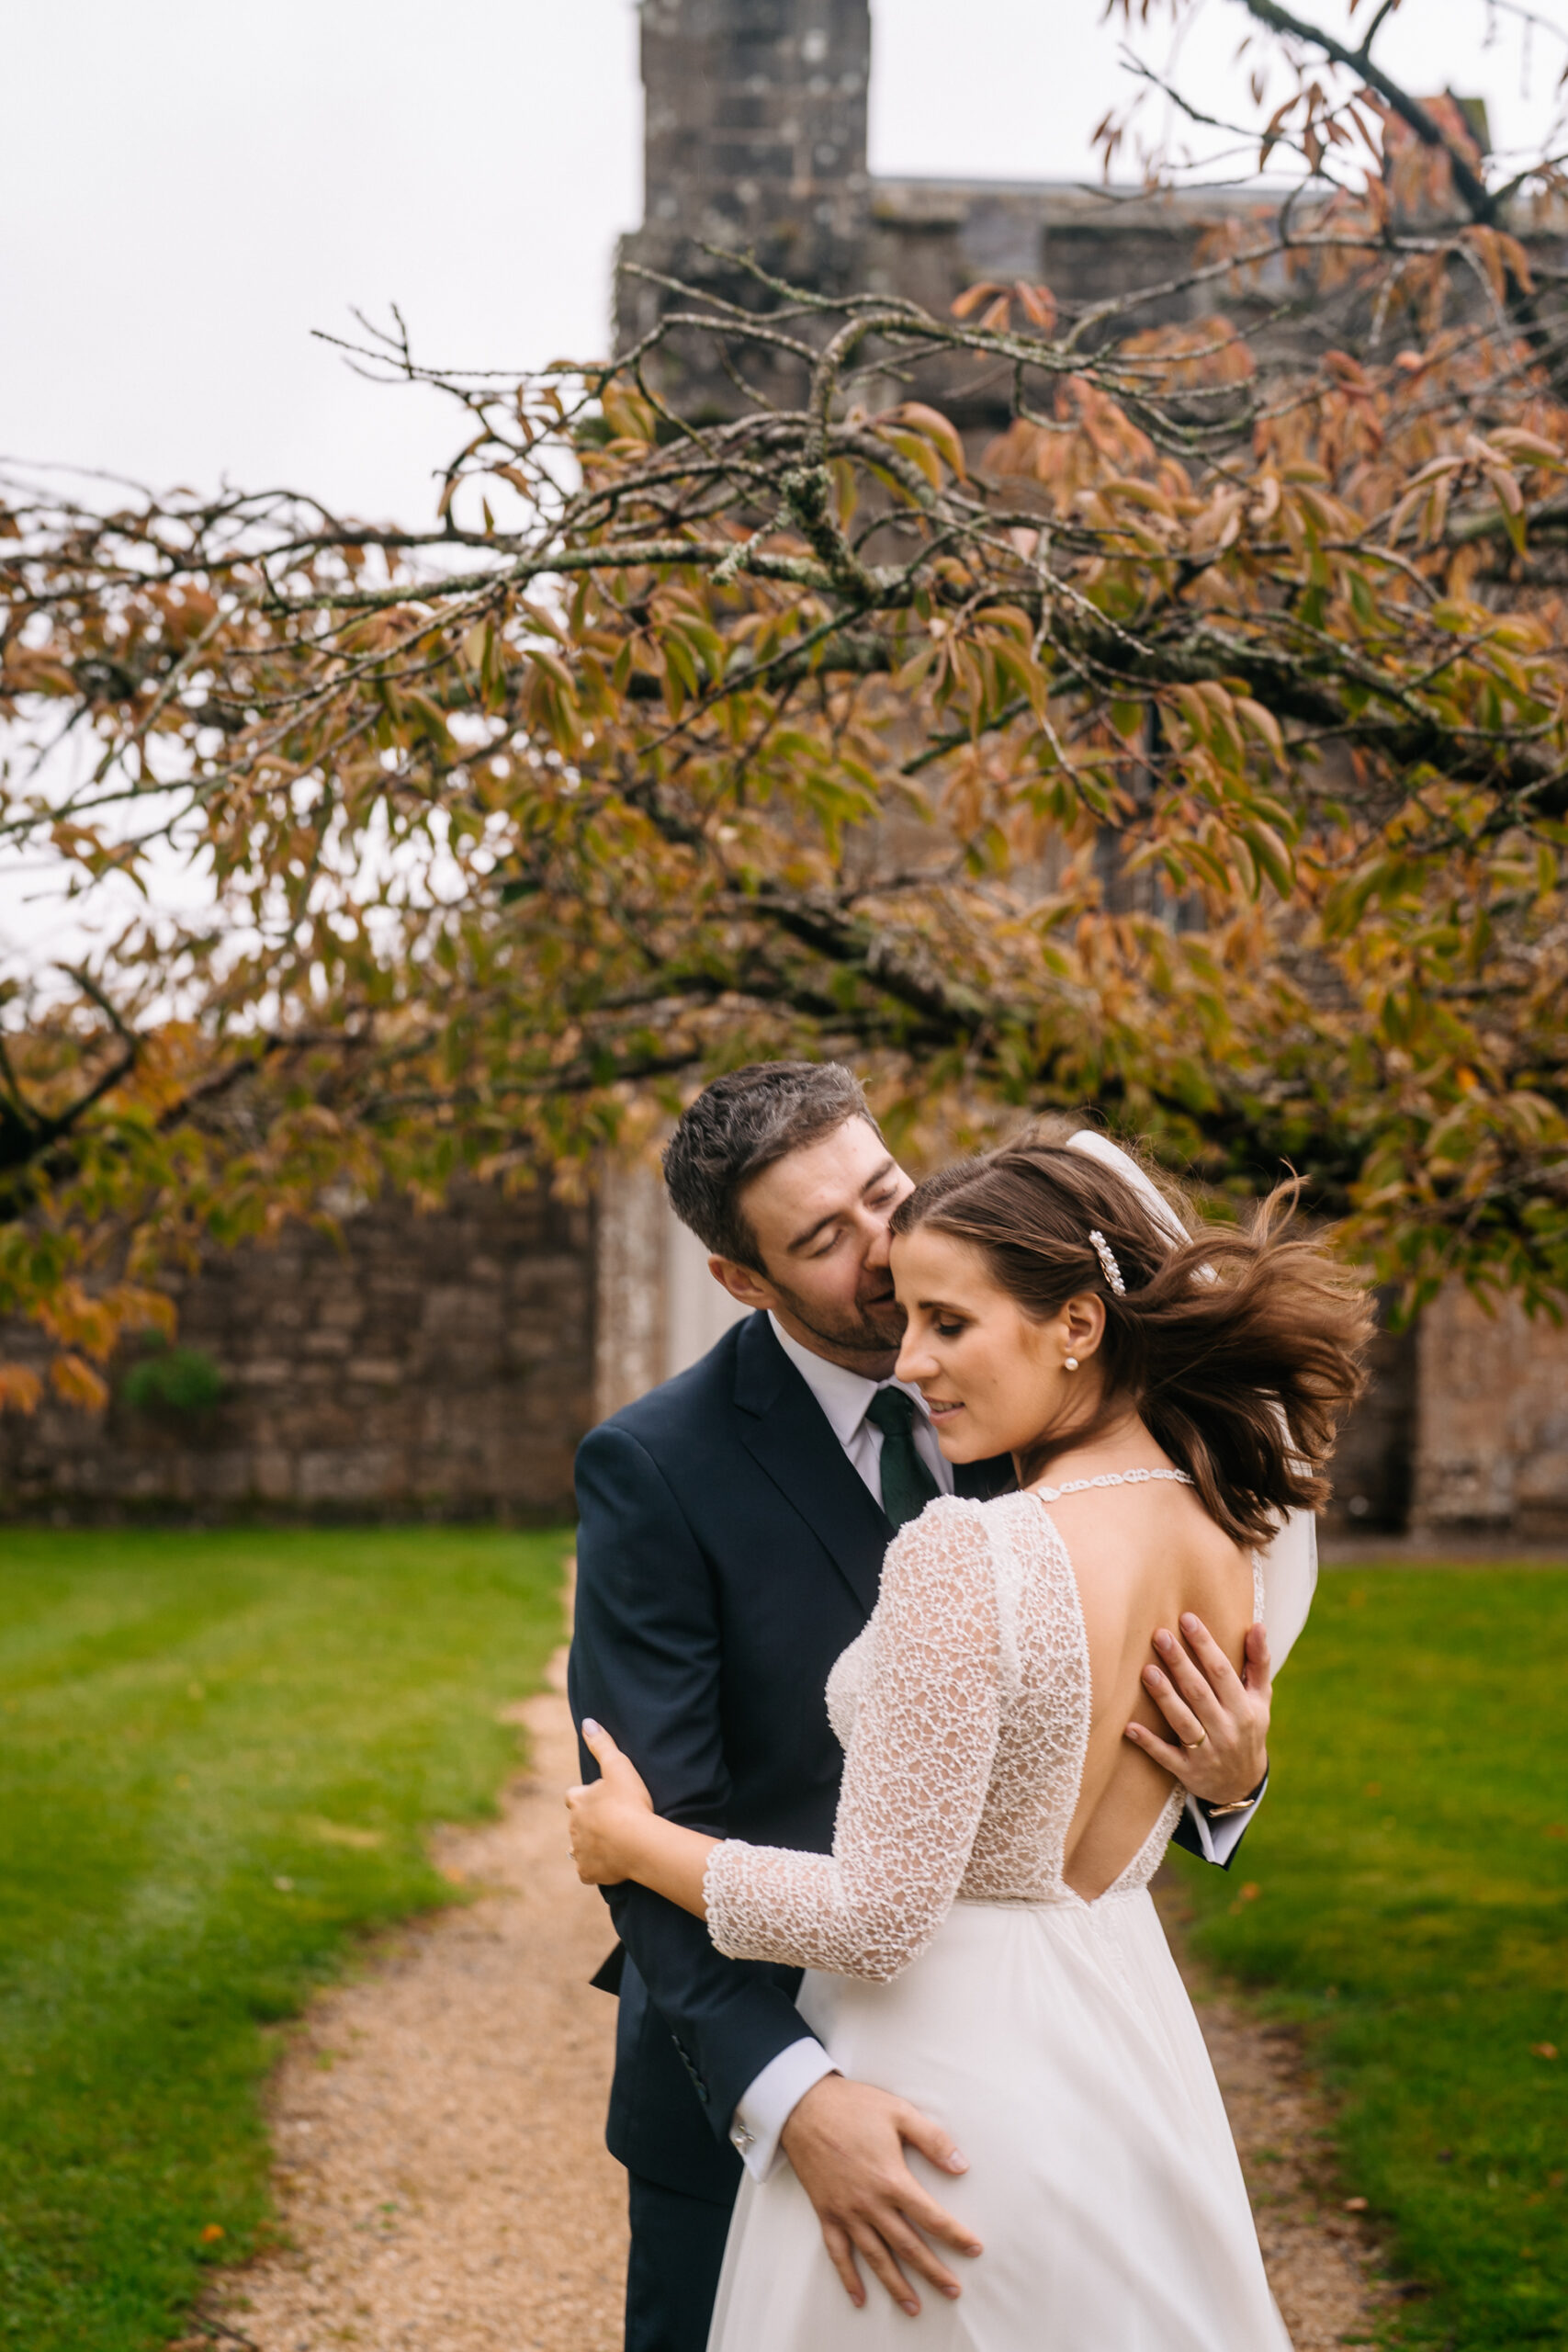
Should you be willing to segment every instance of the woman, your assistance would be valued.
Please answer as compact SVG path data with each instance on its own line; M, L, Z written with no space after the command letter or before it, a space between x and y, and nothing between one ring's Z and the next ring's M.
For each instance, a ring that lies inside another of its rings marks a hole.
M939 1498L891 1545L875 1613L830 1676L827 1704L847 1757L831 1856L806 1855L705 1837L656 1817L634 1769L598 1726L583 1725L604 1777L569 1799L580 1875L594 1883L634 1878L701 1917L724 1953L805 1966L800 2009L844 2073L898 2091L953 2131L969 2164L941 2193L985 2245L961 2296L921 2315L925 2342L977 2352L1289 2352L1262 2268L1242 2178L1204 2046L1146 1891L1179 1812L1180 1790L1123 1735L1130 1716L1156 1722L1140 1680L1149 1627L1198 1613L1240 1661L1247 1626L1265 1604L1257 1554L1289 1513L1320 1502L1336 1414L1358 1393L1368 1320L1364 1295L1309 1244L1280 1236L1277 1195L1248 1235L1213 1228L1190 1242L1131 1162L1030 1141L929 1179L895 1216L891 1269L908 1321L897 1376L919 1385L950 1461L1013 1453L1021 1491L987 1503ZM894 2343L902 2323L881 2298L851 2313L823 2254L810 2204L785 2165L743 2186L728 2239L710 2352L822 2352Z

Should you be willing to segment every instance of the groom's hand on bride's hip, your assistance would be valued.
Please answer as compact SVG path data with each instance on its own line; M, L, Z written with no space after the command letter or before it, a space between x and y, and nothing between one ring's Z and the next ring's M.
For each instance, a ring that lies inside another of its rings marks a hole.
M1171 1738L1135 1723L1128 1724L1126 1736L1156 1760L1193 1795L1212 1805L1236 1805L1255 1792L1265 1777L1271 1697L1270 1659L1264 1626L1255 1623L1247 1635L1245 1681L1201 1620L1190 1612L1180 1619L1180 1639L1163 1627L1153 1636L1156 1660L1143 1670L1145 1689L1170 1725Z
M896 2303L912 2317L920 2308L911 2272L950 2299L959 2295L959 2282L926 2241L933 2240L968 2256L981 2253L980 2242L923 2188L907 2165L905 2145L913 2146L938 2169L957 2175L968 2166L947 2132L902 2098L834 2074L818 2081L796 2104L783 2131L781 2144L817 2211L827 2249L852 2302L863 2307L867 2293L855 2259L859 2254Z

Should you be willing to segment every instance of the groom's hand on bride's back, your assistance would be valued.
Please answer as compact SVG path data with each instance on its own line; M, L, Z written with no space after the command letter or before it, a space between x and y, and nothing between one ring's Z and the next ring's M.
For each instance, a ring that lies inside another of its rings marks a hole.
M1190 1612L1180 1619L1180 1639L1163 1627L1153 1636L1156 1660L1143 1670L1145 1688L1171 1727L1169 1739L1138 1723L1128 1724L1125 1736L1180 1781L1190 1793L1210 1805L1237 1806L1258 1790L1266 1774L1271 1698L1270 1657L1265 1627L1255 1623L1246 1637L1245 1681L1200 1618Z
M913 2317L920 2307L912 2272L950 2299L959 2295L959 2282L927 2242L931 2239L970 2257L982 2251L972 2231L947 2213L917 2180L905 2157L906 2143L940 2170L961 2175L968 2165L947 2132L908 2102L867 2085L831 2074L816 2084L795 2107L783 2131L781 2145L817 2211L827 2249L852 2302L863 2307L867 2293L855 2259L859 2254L898 2307Z

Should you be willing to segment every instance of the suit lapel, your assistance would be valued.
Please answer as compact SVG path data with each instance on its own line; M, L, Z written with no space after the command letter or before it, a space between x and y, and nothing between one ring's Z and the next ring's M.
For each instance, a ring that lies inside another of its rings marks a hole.
M876 1602L883 1556L894 1531L843 1450L810 1389L779 1347L766 1315L759 1313L742 1329L738 1347L735 1400L741 1415L741 1440L793 1510L812 1528L868 1617Z

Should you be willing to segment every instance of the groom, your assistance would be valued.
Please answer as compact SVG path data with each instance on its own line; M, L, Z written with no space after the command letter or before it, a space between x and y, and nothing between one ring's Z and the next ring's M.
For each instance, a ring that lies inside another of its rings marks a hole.
M570 1685L574 1718L597 1717L642 1771L658 1811L691 1827L807 1851L829 1851L842 1758L825 1714L828 1670L869 1618L891 1535L939 1492L986 1497L1013 1484L1010 1461L948 1465L917 1393L892 1379L902 1328L888 1270L888 1220L912 1184L887 1150L852 1072L835 1064L761 1064L719 1078L685 1112L663 1159L674 1214L708 1246L713 1276L753 1312L697 1363L590 1432L578 1453L579 1586ZM761 2177L783 2149L812 2202L840 2274L858 2296L857 2253L899 2303L912 2300L911 2273L949 2293L956 2282L937 2248L969 2254L974 2243L909 2170L905 2144L949 2172L964 2167L946 2132L888 2090L841 2078L795 2008L797 1972L720 1957L699 1919L629 1883L605 1891L621 1942L595 1982L621 1996L607 2144L628 2170L631 2232L626 2352L703 2352L741 2164ZM1186 1626L1189 1652L1167 1637L1145 1678L1181 1746L1133 1733L1190 1792L1179 1841L1224 1865L1261 1792L1269 1704L1262 1629L1250 1634L1245 1687L1206 1633Z

